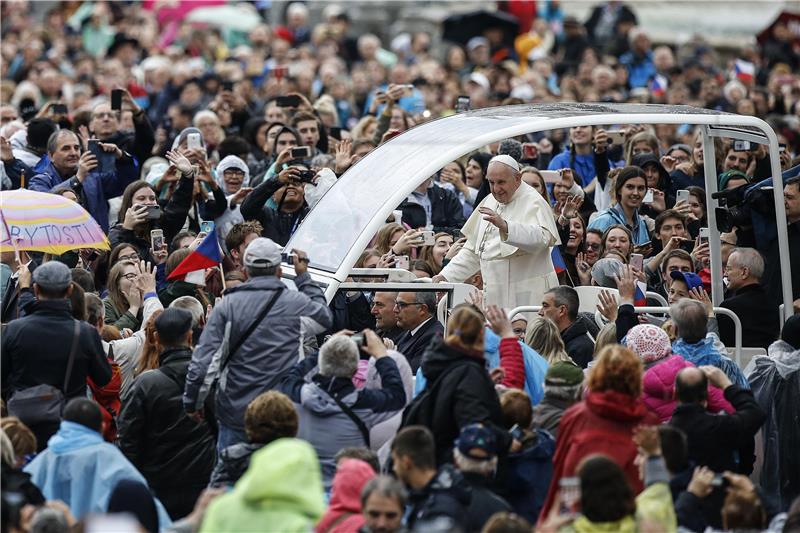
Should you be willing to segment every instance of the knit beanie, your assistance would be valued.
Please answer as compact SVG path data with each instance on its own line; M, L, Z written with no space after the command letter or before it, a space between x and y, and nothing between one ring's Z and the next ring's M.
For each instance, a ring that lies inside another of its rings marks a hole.
M552 386L562 386L569 387L578 385L582 383L584 378L583 370L572 362L564 361L559 361L548 368L545 379L545 384Z
M668 357L672 352L670 340L666 332L660 328L656 326L648 324L634 326L627 334L625 342L627 347L639 356L643 363L651 363Z

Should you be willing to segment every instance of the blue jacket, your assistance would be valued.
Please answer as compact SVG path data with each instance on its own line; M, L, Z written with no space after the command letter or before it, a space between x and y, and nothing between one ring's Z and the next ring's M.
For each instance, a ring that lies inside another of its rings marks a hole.
M128 184L136 180L138 176L138 169L135 160L126 154L123 158L117 161L115 173L90 172L82 184L84 200L86 209L98 223L106 234L109 232L108 209L108 204L107 200L121 195ZM73 176L63 177L59 174L51 161L38 173L31 180L28 188L35 191L55 193L67 189L74 189L77 184L77 179L73 180Z
M729 378L733 383L745 389L750 389L749 383L741 370L736 363L726 356L722 355L715 346L716 339L714 335L703 338L700 342L693 344L686 343L683 339L676 340L673 344L673 353L681 356L687 361L697 366L708 365L714 366L720 368Z
M544 396L544 381L548 366L546 360L525 343L520 342L525 366L525 391L531 399L532 405L538 404ZM489 370L500 366L499 346L501 338L490 329L486 327L484 338L484 354ZM414 393L416 397L425 387L426 379L422 372L421 365L416 374L415 388Z
M105 442L99 433L81 424L62 420L59 430L48 442L48 447L23 469L31 475L31 481L40 489L47 500L63 500L70 508L71 513L79 520L89 513L106 513L111 492L119 481L127 479L147 485L147 481L116 446ZM154 498L158 513L160 530L165 529L171 525L170 517L159 500Z
M500 493L513 508L514 512L525 518L532 523L536 522L547 493L553 471L553 457L555 450L555 439L550 433L541 429L534 429L532 435L522 439L523 448L520 452L508 455L505 484Z
M567 147L563 152L556 155L552 158L548 166L548 170L558 170L564 168L571 168L578 177L578 183L582 186L587 186L597 174L593 153L585 154L575 154L574 159L573 166L570 165L571 155L570 151Z
M639 56L631 52L627 52L620 57L620 63L627 68L629 77L629 86L632 88L647 87L648 83L657 73L653 60L653 55L650 50L643 56Z
M597 229L604 232L611 226L616 224L620 224L631 229L633 236L633 244L638 246L650 241L650 238L647 226L637 210L634 216L635 224L633 228L630 228L620 204L617 204L597 214L597 216L588 226L589 229Z

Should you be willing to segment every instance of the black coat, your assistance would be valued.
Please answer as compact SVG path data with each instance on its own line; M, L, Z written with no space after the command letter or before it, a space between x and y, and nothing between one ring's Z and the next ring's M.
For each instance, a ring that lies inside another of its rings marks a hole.
M562 340L564 341L566 352L579 367L586 368L589 362L593 360L594 343L588 335L588 330L580 319L574 322L561 333Z
M781 277L780 254L778 247L778 240L777 238L767 246L765 253L765 271L762 278L767 284L767 290L769 301L776 307L783 303L782 294ZM792 283L792 300L800 298L800 268L796 268L800 263L800 221L788 225L788 233L790 276Z
M18 279L15 277L10 277L5 291L0 302L0 321L4 324L21 316L20 311L20 290L18 286ZM32 275L38 265L35 260L31 260L28 266L29 270Z
M707 466L715 472L722 472L726 470L737 472L742 471L735 459L736 452L752 443L754 436L766 418L764 410L759 406L750 390L746 390L736 385L731 385L724 390L724 396L737 411L730 415L719 415L708 413L705 407L699 404L680 404L676 407L669 424L682 430L686 433L688 441L688 458L700 466ZM752 463L752 458L742 457L740 463Z
M118 421L120 449L144 476L155 493L165 506L173 518L181 517L191 511L194 502L208 483L216 459L215 440L206 421L197 422L185 413L182 400L185 383L192 352L189 348L179 348L165 351L159 356L161 368L143 373L136 378Z
M252 454L262 448L265 444L255 443L246 443L242 442L229 446L220 452L217 462L212 473L209 485L217 487L233 486L245 472L249 466Z
M431 222L434 231L451 233L462 228L466 220L463 214L463 206L455 193L435 184L426 191L431 204ZM402 217L403 223L413 228L418 228L427 226L427 218L424 208L420 205L406 200L397 208L403 211Z
M780 336L780 319L777 307L770 302L766 292L761 284L752 284L736 290L734 295L721 302L720 306L735 312L742 322L742 347L758 347L766 349ZM725 345L731 347L735 345L735 330L733 321L728 316L720 315L718 320L720 339ZM778 285L780 280L774 280Z
M14 391L39 385L48 384L62 390L74 333L74 323L69 300L35 301L30 307L31 313L9 323L2 335L2 373L3 395L7 400ZM67 399L85 396L88 376L99 387L106 385L112 377L112 370L106 358L98 332L86 322L80 322L79 339L72 372L64 394Z
M472 499L467 514L468 531L481 531L486 523L493 514L500 512L512 512L513 510L510 504L505 500L490 490L490 480L481 474L462 472L462 475L471 489L472 495Z
M426 323L412 336L410 331L404 332L397 340L397 350L404 355L412 368L412 372L416 373L422 362L423 356L434 338L441 338L444 332L444 328L435 316Z
M267 201L284 185L275 176L259 184L245 199L240 206L240 212L245 220L255 220L262 224L263 229L262 236L269 238L283 247L311 209L305 202L299 210L291 213L272 208L266 205Z
M512 440L503 426L503 414L495 388L487 370L485 361L481 354L472 354L447 345L440 338L432 342L423 359L422 370L427 381L425 389L406 408L403 415L402 426L421 425L428 427L433 433L436 445L437 466L452 461L452 445L464 426L479 422L495 429L498 439L498 448L504 456Z
M451 465L444 465L424 488L419 490L412 490L409 495L410 510L407 519L407 527L413 531L417 525L420 531L425 530L425 523L434 519L444 517L449 518L459 526L458 530L473 531L467 528L467 511L471 504L472 496L470 487L463 478L462 474Z
M134 124L134 132L124 131L119 131L109 138L101 141L114 144L122 150L135 156L140 168L146 160L152 156L152 150L155 144L155 132L145 112L138 117L134 116L133 120Z

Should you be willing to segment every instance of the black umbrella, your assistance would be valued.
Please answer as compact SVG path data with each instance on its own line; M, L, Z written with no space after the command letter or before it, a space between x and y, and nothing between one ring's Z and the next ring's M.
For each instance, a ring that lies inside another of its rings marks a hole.
M443 39L465 45L473 37L482 36L484 31L491 28L502 28L504 44L511 46L519 30L518 18L505 12L481 10L479 11L453 15L443 20Z

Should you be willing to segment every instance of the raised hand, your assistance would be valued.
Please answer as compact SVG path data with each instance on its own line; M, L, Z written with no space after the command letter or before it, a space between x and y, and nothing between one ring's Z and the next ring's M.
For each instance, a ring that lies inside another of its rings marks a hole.
M503 338L516 338L510 321L504 310L496 305L492 304L487 307L485 311L485 316L492 330L497 334Z
M616 320L618 312L618 304L614 295L610 291L602 290L598 296L599 303L597 304L597 308L603 317L605 317L610 323Z

